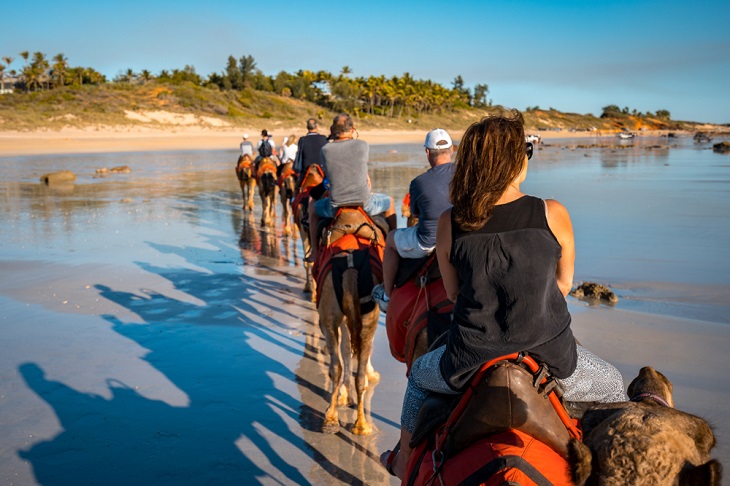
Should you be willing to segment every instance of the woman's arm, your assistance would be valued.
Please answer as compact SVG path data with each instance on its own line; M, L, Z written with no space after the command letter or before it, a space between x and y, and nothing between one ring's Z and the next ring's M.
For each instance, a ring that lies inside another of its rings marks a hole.
M558 286L565 297L572 288L574 274L575 254L575 245L572 224L567 210L560 202L549 199L546 200L548 225L562 247L562 256L558 263L556 271L556 277Z
M450 301L455 302L459 291L459 285L458 276L455 268L450 261L450 253L452 241L451 228L451 209L443 212L438 219L437 232L436 251L440 272L442 276L445 289L448 297Z

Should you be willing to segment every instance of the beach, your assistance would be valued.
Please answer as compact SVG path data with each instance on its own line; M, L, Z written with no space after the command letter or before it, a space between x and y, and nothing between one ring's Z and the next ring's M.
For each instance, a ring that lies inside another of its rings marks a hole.
M115 127L93 126L82 129L70 128L26 132L14 131L0 131L0 156L44 154L114 152L177 150L209 150L235 148L241 143L243 133L249 134L249 139L255 142L259 140L260 128L245 128L234 130L223 128L177 125L171 123L161 126L151 127L145 126ZM423 143L424 130L360 130L358 136L372 144L407 143ZM568 137L575 138L594 138L598 135L607 139L615 138L615 133L552 131L539 131L535 130L530 133L538 134L545 140ZM301 136L306 133L303 126L275 126L270 130L276 143L280 144L284 137L291 135ZM667 131L644 132L642 136L655 136L666 135ZM327 134L328 126L322 126L320 132ZM462 135L457 132L452 135L458 140Z
M0 483L16 485L153 484L397 484L378 463L379 454L396 444L406 369L390 355L382 315L371 360L382 379L367 392L367 406L376 430L369 438L352 435L355 409L341 409L342 431L330 436L320 432L330 387L315 306L305 294L301 244L276 229L259 228L260 201L253 215L241 211L240 191L232 169L242 132L179 127L175 130L97 130L0 134L1 195L0 293ZM669 182L696 167L695 155L714 171L686 176L698 184L677 194L682 203L712 189L718 214L727 213L726 178L718 178L727 159L709 159L712 152L689 144L667 149L655 139L633 149L582 149L574 139L592 137L596 145L614 141L615 135L545 132L529 188L545 197L559 196L575 214L582 278L606 279L622 299L615 307L568 298L574 332L584 346L617 366L627 385L644 365L656 368L673 382L676 407L709 420L719 441L712 456L730 465L730 379L727 375L730 336L727 264L721 257L725 247L724 219L691 230L707 260L685 261L686 249L656 222L658 208L634 201L635 187L664 176ZM399 199L411 178L423 170L421 131L360 131L359 137L371 143L373 187ZM570 153L577 173L596 184L578 190L552 166ZM56 170L73 170L79 176L75 184L55 187L40 185L39 175ZM593 194L602 219L579 219L580 203ZM685 232L697 214L676 210L677 232ZM133 172L98 177L94 169L128 164ZM609 210L645 213L630 224L612 216ZM284 127L273 130L275 139L304 130ZM647 202L673 191L658 185ZM626 192L618 193L605 183L620 179ZM619 244L608 237L623 230ZM609 209L599 202L616 198ZM250 138L256 142L259 130L251 129Z

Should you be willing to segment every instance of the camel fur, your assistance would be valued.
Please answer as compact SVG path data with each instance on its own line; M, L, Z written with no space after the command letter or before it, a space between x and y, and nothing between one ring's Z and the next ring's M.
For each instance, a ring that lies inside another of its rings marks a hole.
M249 155L243 155L238 158L236 169L236 175L242 192L243 204L242 208L249 211L253 211L254 205L254 189L256 185L256 180L253 173L253 161Z
M664 375L650 367L644 367L628 387L628 394L635 401L595 405L586 412L581 422L584 434L584 441L571 440L569 444L571 471L576 485L630 486L685 485L720 485L721 465L716 459L710 459L710 452L715 444L715 437L710 426L704 419L673 408L672 385Z

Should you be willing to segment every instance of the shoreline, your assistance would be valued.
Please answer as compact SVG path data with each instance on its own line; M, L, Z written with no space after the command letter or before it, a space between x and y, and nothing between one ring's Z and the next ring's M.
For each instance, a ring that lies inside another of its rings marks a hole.
M257 142L260 129L217 129L183 126L160 129L145 127L97 127L85 129L65 128L57 131L43 130L25 132L17 131L0 131L0 157L35 155L155 151L198 150L237 150L242 138L242 133L248 133L250 141ZM427 130L410 130L368 129L359 131L359 137L374 145L409 143L421 143ZM613 139L616 133L605 132L539 131L527 129L526 133L538 133L542 140L549 140L569 138L590 138ZM280 145L284 137L293 134L301 137L306 131L302 128L279 128L275 127L271 130L275 142ZM658 137L667 134L667 130L639 132L639 137ZM462 131L451 131L452 138L460 139ZM689 136L689 132L674 132Z

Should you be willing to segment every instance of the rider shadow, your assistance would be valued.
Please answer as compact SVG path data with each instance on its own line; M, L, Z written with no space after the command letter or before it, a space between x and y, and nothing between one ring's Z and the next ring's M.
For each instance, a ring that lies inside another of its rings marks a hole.
M35 474L41 484L222 484L245 483L261 477L273 477L277 482L310 483L292 463L290 453L310 457L309 447L300 436L291 432L289 420L296 421L300 402L276 386L279 376L295 382L291 368L271 356L302 354L303 344L292 339L284 341L274 334L286 335L287 326L281 325L281 309L270 305L270 316L263 315L253 297L263 283L272 294L279 287L265 282L247 283L240 275L209 273L186 269L164 269L138 263L143 269L168 279L175 288L201 301L202 305L172 298L154 290L145 290L143 295L117 291L102 285L96 286L101 296L134 312L144 323L124 322L113 316L104 316L115 331L150 351L144 358L189 397L189 405L177 406L147 398L131 386L108 378L111 398L76 391L61 383L49 380L36 364L24 364L20 370L28 385L54 409L64 431L51 439L38 443L19 454L33 464ZM272 443L288 442L289 452L282 454ZM338 475L348 475L335 464L327 464ZM191 258L192 252L176 249Z

